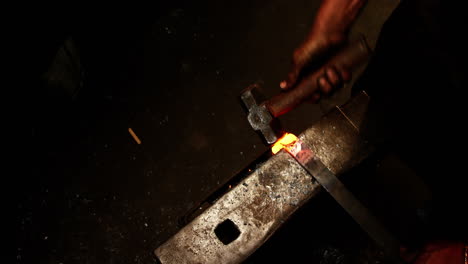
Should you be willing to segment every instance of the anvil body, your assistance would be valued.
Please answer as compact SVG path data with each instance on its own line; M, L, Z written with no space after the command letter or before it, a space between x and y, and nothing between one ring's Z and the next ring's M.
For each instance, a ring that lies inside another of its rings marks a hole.
M319 192L322 188L302 166L286 151L281 151L259 166L240 182L197 217L161 246L154 251L161 263L238 263L244 260L264 243L295 211ZM326 115L318 122L299 135L299 139L306 143L316 154L327 168L335 174L339 175L361 162L372 151L372 147L360 136L361 128L365 126L367 109L369 102L369 97L363 91L342 107L337 107ZM229 222L227 233L233 233L234 237L227 241L219 236L217 229Z

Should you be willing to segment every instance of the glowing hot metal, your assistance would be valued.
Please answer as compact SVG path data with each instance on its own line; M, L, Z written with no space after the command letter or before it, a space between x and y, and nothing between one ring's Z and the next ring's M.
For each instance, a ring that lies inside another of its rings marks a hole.
M272 153L275 154L284 148L289 148L295 144L298 139L294 134L290 133L285 133L272 147Z

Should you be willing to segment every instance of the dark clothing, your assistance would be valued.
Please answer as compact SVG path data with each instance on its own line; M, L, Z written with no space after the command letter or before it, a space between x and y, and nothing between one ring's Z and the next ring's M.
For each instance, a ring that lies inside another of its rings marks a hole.
M466 11L452 1L415 0L403 1L383 27L374 55L366 71L355 85L353 91L365 90L371 97L371 106L368 112L372 115L367 134L378 146L397 152L402 159L420 175L432 190L434 198L432 202L435 227L439 229L441 235L462 237L467 238L468 220L465 215L468 210L468 187L466 183L465 160L467 128L464 123L466 108L468 101L464 94L468 84L467 53L468 44L463 40L466 30Z

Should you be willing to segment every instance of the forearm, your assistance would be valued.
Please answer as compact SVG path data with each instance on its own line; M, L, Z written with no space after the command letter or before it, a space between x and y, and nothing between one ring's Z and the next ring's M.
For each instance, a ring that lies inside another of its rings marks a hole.
M326 34L331 36L329 37L337 37L345 35L356 18L360 12L360 11L366 2L366 0L323 0L323 1L317 13L312 30L311 34Z
M325 54L333 48L345 42L347 38L347 34L351 26L357 17L367 0L322 0L321 6L317 12L315 18L312 28L308 35L301 45L293 52L293 66L286 81L281 82L280 87L284 89L292 88L295 84L300 74L304 67Z

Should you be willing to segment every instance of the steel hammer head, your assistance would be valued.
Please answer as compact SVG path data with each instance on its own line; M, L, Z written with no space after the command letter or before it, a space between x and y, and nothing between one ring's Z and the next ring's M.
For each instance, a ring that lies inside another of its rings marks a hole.
M277 130L278 132L278 124L273 117L265 105L266 104L258 104L256 99L254 95L258 93L258 85L255 84L250 86L243 91L241 95L241 99L248 111L248 115L247 118L252 128L256 131L260 132L268 144L271 144L277 141L278 137Z

